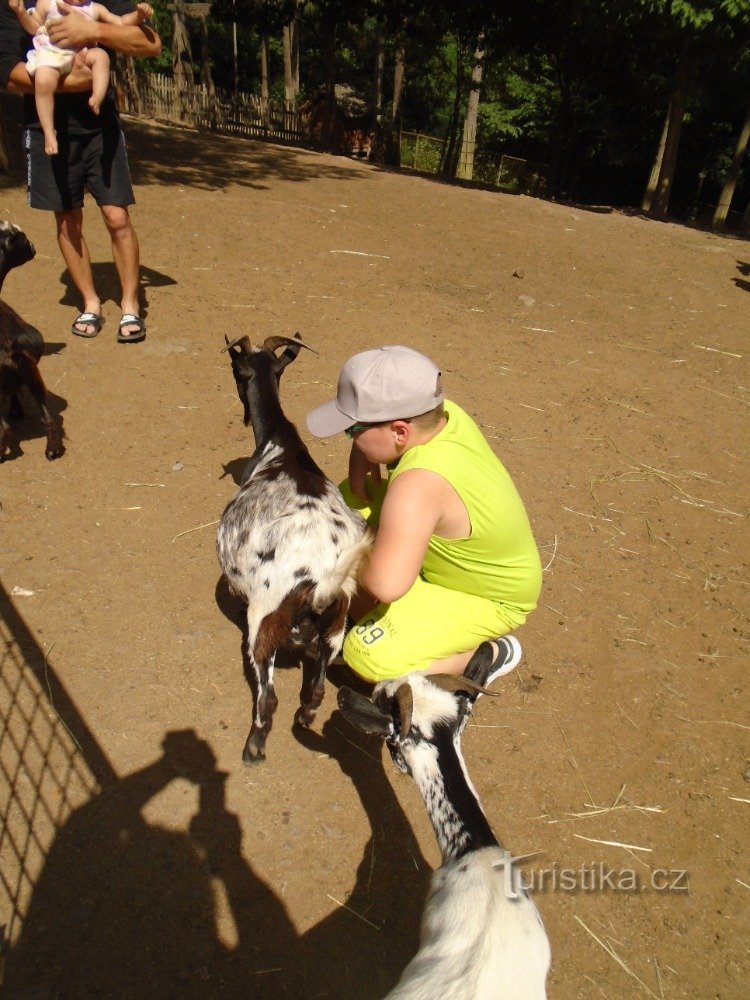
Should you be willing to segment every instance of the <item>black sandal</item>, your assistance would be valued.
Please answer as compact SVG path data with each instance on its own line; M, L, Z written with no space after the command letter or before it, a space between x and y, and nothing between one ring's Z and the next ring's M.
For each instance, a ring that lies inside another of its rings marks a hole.
M139 342L145 339L146 335L146 328L142 319L138 316L134 314L123 314L119 324L117 336L117 342L122 343ZM128 333L122 331L125 326L133 326L137 328Z
M101 314L90 312L82 312L73 323L71 327L71 331L74 335L85 338L93 338L97 336L101 330L104 321ZM82 325L93 327L92 331L84 331L76 328Z

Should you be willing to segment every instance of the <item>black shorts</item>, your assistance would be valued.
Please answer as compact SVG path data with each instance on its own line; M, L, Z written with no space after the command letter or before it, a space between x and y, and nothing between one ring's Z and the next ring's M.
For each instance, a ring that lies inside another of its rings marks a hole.
M85 189L91 194L99 206L125 207L135 203L123 133L118 127L87 135L58 136L59 154L51 158L44 151L44 139L41 130L30 128L24 129L23 138L27 164L28 201L30 207L57 212L82 209Z

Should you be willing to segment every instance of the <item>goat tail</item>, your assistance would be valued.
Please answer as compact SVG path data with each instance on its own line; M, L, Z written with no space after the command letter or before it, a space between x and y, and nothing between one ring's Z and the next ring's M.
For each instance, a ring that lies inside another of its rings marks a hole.
M359 541L341 553L333 569L326 579L320 581L313 592L311 602L312 609L319 613L327 607L343 592L349 602L356 591L356 578L362 560L368 556L374 541L374 532L369 528Z

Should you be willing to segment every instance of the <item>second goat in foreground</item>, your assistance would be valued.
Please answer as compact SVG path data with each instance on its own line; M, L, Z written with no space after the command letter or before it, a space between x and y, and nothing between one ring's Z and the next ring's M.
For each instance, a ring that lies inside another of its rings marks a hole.
M343 686L337 697L342 714L359 730L384 737L396 766L413 777L425 802L442 854L442 866L434 873L422 920L420 947L387 1000L545 1000L550 953L548 940L536 907L523 890L513 858L497 842L469 778L460 749L460 737L478 695L497 674L492 661L492 645L483 642L468 665L464 677L415 674L376 685L371 701Z
M244 337L227 344L246 424L252 423L256 448L244 472L242 484L221 518L217 539L218 558L230 588L247 603L247 657L256 681L254 718L242 757L246 764L263 760L277 700L272 682L276 652L309 638L315 659L304 659L300 706L294 721L310 726L323 697L326 670L342 647L347 610L355 589L358 564L372 544L363 518L347 506L340 492L314 462L293 424L285 417L279 399L279 379L285 367L296 358L304 344L298 339L270 336L260 348Z

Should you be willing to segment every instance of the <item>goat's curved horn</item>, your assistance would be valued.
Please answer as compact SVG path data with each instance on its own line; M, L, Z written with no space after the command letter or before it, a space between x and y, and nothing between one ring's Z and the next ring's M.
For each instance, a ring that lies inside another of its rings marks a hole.
M492 696L497 696L499 692L493 691L464 676L449 674L435 674L427 676L427 680L439 688L452 693L462 691L468 694L486 694Z
M413 700L413 696L411 688L407 682L399 686L395 695L400 715L400 738L404 740L410 731L412 726Z
M252 346L250 339L247 335L242 335L230 341L225 334L226 346L220 350L223 351L227 351L236 346L242 346L244 351L248 351Z
M263 348L273 353L279 348L283 346L298 347L303 347L309 350L313 353L320 353L315 349L305 343L299 338L290 338L282 336L270 336L263 342Z

